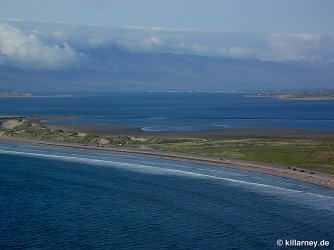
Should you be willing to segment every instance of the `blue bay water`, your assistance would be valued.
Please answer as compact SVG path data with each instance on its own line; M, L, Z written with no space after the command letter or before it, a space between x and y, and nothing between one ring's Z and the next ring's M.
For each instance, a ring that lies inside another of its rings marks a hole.
M85 151L5 144L0 144L0 249L27 248L34 249L57 248L78 249L221 249L231 248L242 249L274 249L278 239L318 240L326 239L334 242L332 226L334 222L334 194L332 190L259 174L182 162L98 153ZM235 128L268 127L334 131L334 101L295 101L255 98L246 98L237 94L203 93L110 93L85 95L63 98L0 98L0 114L74 116L71 118L52 122L91 123L141 126L144 130L159 131L188 131Z
M294 181L249 172L190 163L149 158L46 147L7 144L1 143L0 148L0 249L22 248L37 249L219 249L275 249L277 239L318 240L329 240L334 245L334 191L328 189Z
M52 122L62 122L69 123L127 125L139 126L148 131L192 131L235 128L253 128L257 127L302 129L326 131L334 131L334 100L310 101L280 100L265 98L248 98L241 94L211 93L109 93L107 94L100 94L80 95L72 97L44 98L0 98L0 114L44 115L72 116L74 118L53 120Z

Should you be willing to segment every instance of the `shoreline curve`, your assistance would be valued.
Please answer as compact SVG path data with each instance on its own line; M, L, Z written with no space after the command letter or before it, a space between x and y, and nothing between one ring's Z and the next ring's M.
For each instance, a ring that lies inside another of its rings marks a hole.
M307 183L332 189L334 189L334 176L332 175L316 172L310 172L306 170L284 166L256 163L239 160L233 160L205 157L193 155L168 152L164 152L152 150L123 147L122 148L111 146L107 146L103 148L91 145L87 145L71 143L62 143L34 140L22 139L6 137L1 137L0 142L15 144L21 144L43 146L47 146L78 149L93 151L98 151L106 153L113 153L127 155L134 155L171 160L190 162L201 164L212 165L218 167L223 167L264 174Z

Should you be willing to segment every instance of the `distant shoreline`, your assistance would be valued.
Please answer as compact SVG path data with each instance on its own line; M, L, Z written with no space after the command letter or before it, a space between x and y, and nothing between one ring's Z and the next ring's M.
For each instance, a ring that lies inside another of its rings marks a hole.
M302 169L266 164L261 164L238 160L232 160L218 159L187 154L154 151L154 150L139 149L122 147L106 146L102 148L96 146L71 143L60 143L37 140L20 139L16 138L0 137L0 142L16 144L22 144L68 148L86 150L90 150L120 154L131 155L137 155L147 157L159 158L163 159L174 160L203 164L214 165L212 166L222 167L260 173L264 174L308 183L332 189L334 189L334 176L317 172L312 172L312 174Z
M310 92L299 92L273 93L267 92L269 93L257 93L249 94L245 95L245 97L256 98L272 98L282 100L286 100L307 101L315 101L330 100L334 100L334 91L329 91L331 92L314 92L316 93Z
M37 95L32 93L24 92L0 92L0 98L35 98L44 98L69 97L73 97L74 95L63 94L55 95Z
M72 97L75 95L36 95L28 96L12 95L1 95L0 93L0 98L57 98Z

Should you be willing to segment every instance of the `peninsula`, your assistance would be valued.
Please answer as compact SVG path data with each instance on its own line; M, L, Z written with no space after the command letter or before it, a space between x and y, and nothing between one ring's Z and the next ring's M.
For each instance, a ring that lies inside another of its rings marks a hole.
M98 132L98 125L90 126L94 128L78 126L75 132L75 127L62 125L60 130L57 125L38 122L36 118L30 117L21 118L3 119L0 126L0 140L13 141L17 143L31 143L36 144L78 148L90 150L99 150L129 154L137 154L154 157L170 158L179 160L190 161L221 166L225 166L263 173L307 182L328 187L334 188L334 136L322 134L315 134L309 138L288 136L288 132L285 136L248 136L240 134L235 136L222 133L214 136L209 133L151 133L132 128L109 127L102 132Z

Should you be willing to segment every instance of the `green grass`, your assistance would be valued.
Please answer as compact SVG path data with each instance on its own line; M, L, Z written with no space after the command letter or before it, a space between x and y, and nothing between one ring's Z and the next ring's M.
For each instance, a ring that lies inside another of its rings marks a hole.
M175 143L152 145L151 146L155 148L160 148L166 151L174 152L189 153L204 156L208 156L217 158L238 159L262 163L278 164L283 165L302 168L310 170L322 172L330 174L334 174L334 140L305 139L283 138L264 138L262 139L239 139L217 140L211 140L207 142L198 142L189 144L181 143Z
M264 138L244 139L240 138L220 139L190 138L147 137L140 140L131 136L121 135L117 136L103 135L88 133L84 136L74 133L69 133L59 130L51 130L40 124L27 122L10 130L4 129L0 129L0 133L12 137L70 143L96 144L100 138L104 138L108 140L111 145L117 146L138 147L143 145L149 148L171 152L177 152L217 158L222 159L239 159L254 162L275 164L303 168L308 170L321 172L334 175L334 140L315 139L279 138Z

